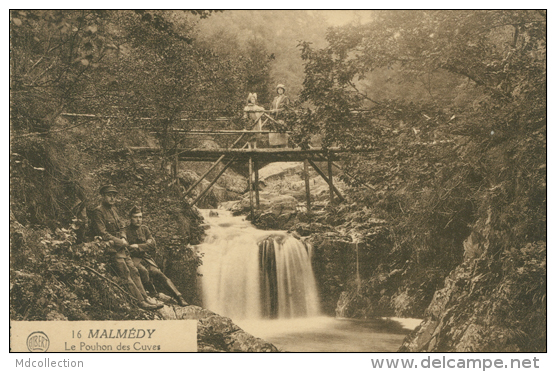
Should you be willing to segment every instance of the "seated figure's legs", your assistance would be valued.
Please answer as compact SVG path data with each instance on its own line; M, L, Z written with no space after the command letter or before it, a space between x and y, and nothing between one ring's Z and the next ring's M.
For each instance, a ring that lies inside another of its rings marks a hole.
M180 296L181 294L170 279L158 268L151 265L148 265L149 269L148 269L151 277L159 283L167 290L169 291L172 296Z
M142 293L137 287L136 284L132 278L129 268L123 257L116 257L114 260L114 266L120 278L124 279L126 285L129 291L136 299L143 302L145 298Z
M123 257L119 256L114 258L114 265L117 272L120 277L125 280L125 283L129 291L139 302L139 306L148 310L155 310L164 306L161 304L153 303L151 299L148 298L142 285L138 270L133 264L133 262L130 257Z
M129 256L123 259L129 271L130 275L131 278L137 288L142 295L145 300L148 297L142 284L138 269L137 269L133 263L132 259Z
M151 278L161 284L178 302L179 306L186 306L188 305L183 299L182 295L174 284L157 266L151 265L147 263L146 265L148 269Z
M140 278L144 288L150 292L151 292L151 296L157 295L156 294L156 290L152 282L152 280L149 274L149 272L141 263L142 259L140 258L134 258L136 257L132 258L133 264L137 269L139 273Z

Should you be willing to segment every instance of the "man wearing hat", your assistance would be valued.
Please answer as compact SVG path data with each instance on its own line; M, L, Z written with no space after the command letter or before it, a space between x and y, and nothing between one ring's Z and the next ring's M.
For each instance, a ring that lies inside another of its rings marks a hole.
M135 206L129 211L130 224L125 230L126 235L130 244L129 248L132 259L135 266L138 270L141 278L146 288L155 293L157 293L152 281L153 279L164 287L176 300L180 306L188 306L187 302L185 302L181 294L170 279L161 271L154 260L149 253L149 251L153 252L156 248L156 242L147 226L142 224L143 216L141 207Z
M107 253L111 256L115 269L120 277L125 281L129 291L139 302L139 306L145 309L154 310L163 306L147 296L141 281L137 268L134 266L128 250L129 245L126 236L123 225L119 217L115 207L117 190L113 185L107 185L100 188L100 193L102 197L101 204L93 212L93 229L96 236L100 236L103 240L108 242Z

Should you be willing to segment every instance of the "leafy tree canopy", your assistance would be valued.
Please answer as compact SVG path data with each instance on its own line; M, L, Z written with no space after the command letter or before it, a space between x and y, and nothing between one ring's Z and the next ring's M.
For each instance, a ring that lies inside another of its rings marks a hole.
M72 200L66 200L69 189L75 199L74 190L82 184L83 172L90 173L95 162L125 148L125 143L133 140L130 129L140 127L159 132L162 146L179 146L183 139L166 131L171 126L191 127L190 123L179 119L222 115L233 116L240 112L249 87L267 82L270 58L260 43L253 41L248 48L250 58L227 58L211 45L197 41L199 23L206 22L215 12L203 11L160 11L144 10L134 11L64 10L24 11L12 10L10 14L10 119L13 159L12 177L14 182L21 181L20 187L12 187L14 206L29 209L18 216L38 222L60 217L71 210ZM102 116L100 121L61 115L67 112ZM31 194L33 202L20 203ZM209 125L196 121L195 125Z
M399 244L415 252L422 247L434 257L457 263L461 258L461 243L476 220L493 222L500 233L495 249L525 241L545 240L546 195L546 11L509 11L377 11L372 22L330 29L327 34L328 47L318 49L305 42L301 45L306 74L301 99L315 106L308 116L305 135L322 134L324 146L365 147L374 149L368 156L352 156L345 166L360 180L374 187L374 192L360 192L358 197L397 224ZM520 207L534 212L526 217L519 214ZM359 183L347 178L354 185Z

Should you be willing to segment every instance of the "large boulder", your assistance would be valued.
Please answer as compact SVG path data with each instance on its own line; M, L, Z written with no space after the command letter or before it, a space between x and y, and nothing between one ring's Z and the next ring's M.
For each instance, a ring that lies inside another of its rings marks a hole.
M303 167L304 167L302 163L284 162L275 162L269 164L265 166L259 170L259 179L267 183L283 180L287 177L301 174L303 171Z
M198 348L198 352L278 352L278 349L273 345L261 339L248 334L232 322L230 318L220 316L206 309L196 306L192 306L182 307L174 305L167 305L158 311L163 319L175 320L182 319L194 319L198 320L197 336Z
M228 191L237 194L235 195L244 193L247 187L248 182L247 178L238 174L229 168L219 179L218 184Z
M259 193L260 199L260 204L259 213L272 213L277 219L280 215L296 213L298 201L293 196L276 194L263 191ZM244 215L250 213L250 196L247 192L242 199L232 205L227 204L234 215Z

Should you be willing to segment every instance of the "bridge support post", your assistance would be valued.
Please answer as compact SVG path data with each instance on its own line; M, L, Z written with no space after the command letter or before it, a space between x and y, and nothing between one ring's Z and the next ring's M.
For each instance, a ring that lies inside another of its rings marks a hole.
M254 219L254 212L253 191L253 186L252 182L253 172L253 161L252 157L249 157L249 179L248 183L250 200L250 207L251 221L255 220Z
M174 179L175 181L178 177L178 157L177 153L173 156L172 173Z
M328 178L329 184L330 200L330 204L333 205L334 203L334 187L333 183L332 164L332 157L330 153L328 155Z
M305 187L306 195L307 211L307 215L311 215L311 206L310 187L309 172L308 163L308 159L304 159L304 173Z
M315 169L315 170L324 180L328 185L330 183L328 178L324 172L311 160L308 160L310 165ZM333 187L334 191L341 202L343 202L345 199L340 192L334 185Z
M258 161L255 160L254 163L254 173L255 179L254 183L255 191L255 196L256 208L259 209L260 207L259 185L259 170Z

